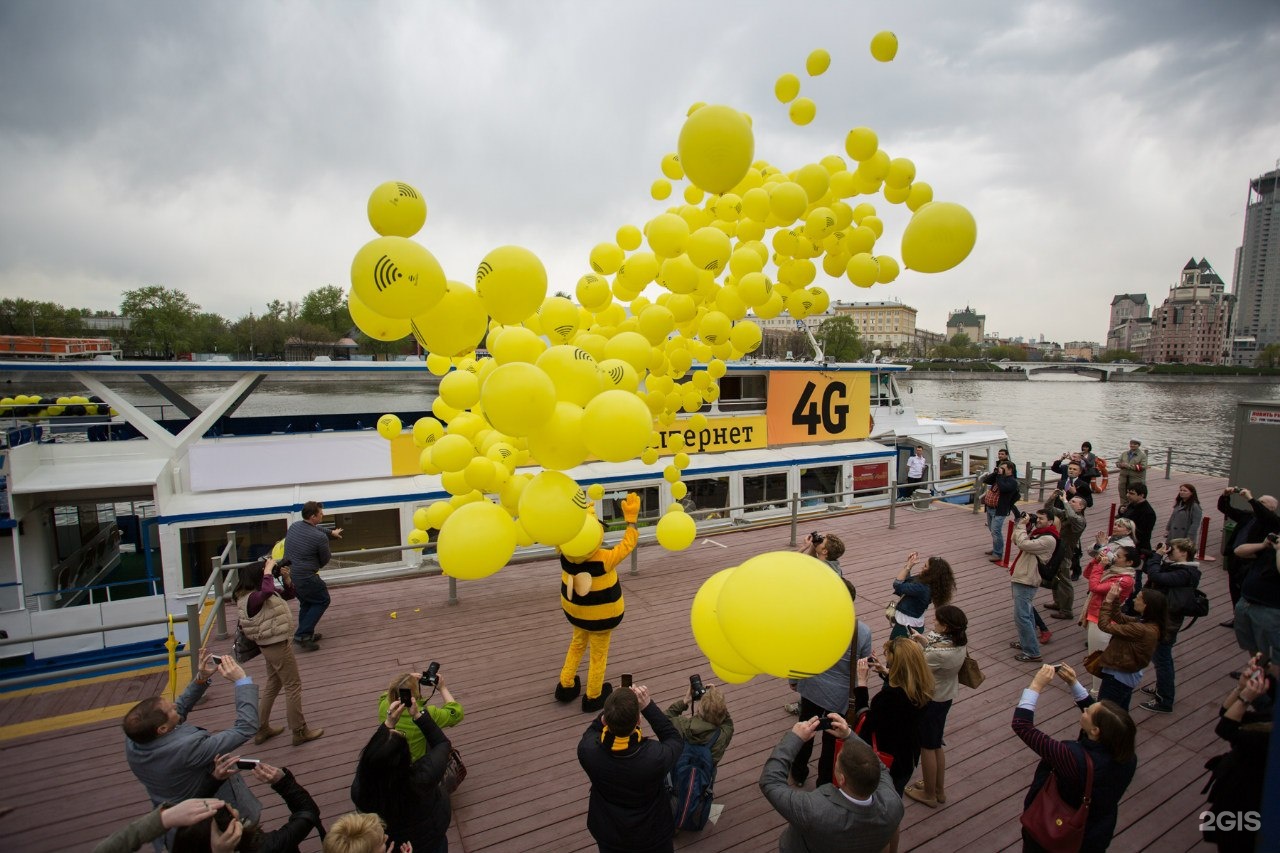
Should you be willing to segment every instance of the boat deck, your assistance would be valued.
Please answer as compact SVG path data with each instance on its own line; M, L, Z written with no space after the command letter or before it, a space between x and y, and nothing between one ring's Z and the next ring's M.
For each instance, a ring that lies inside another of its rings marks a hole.
M358 754L376 723L377 697L395 674L436 661L467 715L462 725L447 731L470 771L453 801L452 851L579 851L595 849L584 823L589 785L575 758L576 743L589 720L577 704L559 705L551 697L570 632L557 604L558 565L543 561L509 567L490 579L459 584L460 604L449 607L443 578L423 578L337 588L322 626L323 650L300 655L308 723L326 728L325 738L295 749L285 736L244 754L289 767L320 804L326 824L352 808L347 792ZM820 528L838 533L849 546L841 565L859 589L859 610L874 629L877 648L888 636L882 614L893 576L910 550L946 555L958 575L957 601L970 618L970 646L988 678L979 690L963 689L947 723L947 804L936 811L908 800L902 831L903 851L1004 850L1020 846L1018 820L1034 757L1010 732L1011 711L1034 668L1012 660L1008 572L987 562L988 533L969 508L938 504L928 511L901 510L891 531L886 511L826 518ZM9 783L0 798L0 847L7 851L83 851L149 806L123 758L119 720L126 705L164 687L163 674L64 685L0 699L0 753ZM1218 627L1230 608L1221 562L1205 564L1203 586L1212 601L1212 613L1180 636L1176 651L1179 696L1176 713L1162 716L1133 707L1139 730L1139 770L1119 811L1116 851L1208 849L1197 832L1205 760L1225 750L1213 735L1217 705L1230 686L1225 674L1243 660L1231 631ZM630 671L664 707L684 694L689 673L712 677L689 629L689 603L705 577L758 553L787 548L788 527L718 533L677 554L643 547L637 576L623 575L628 616L613 638L608 678ZM764 759L794 720L781 710L793 695L778 678L759 677L726 690L737 732L717 775L716 801L725 807L717 823L700 833L678 835L675 846L703 851L774 851L783 824L756 786ZM1195 482L1214 520L1208 552L1216 555L1220 536L1212 505L1226 481L1197 474L1150 482L1161 525L1180 481ZM1065 689L1047 691L1036 722L1055 737L1075 737L1079 719ZM1070 622L1048 620L1055 634L1045 659L1079 664L1084 652L1084 631ZM232 721L231 690L219 682L193 715L193 723L218 730ZM270 790L255 783L268 829L284 821L284 807ZM53 716L114 706L120 710L93 723ZM1090 534L1106 523L1108 505L1101 499L1089 513ZM260 658L246 667L256 679L264 675ZM302 849L321 849L313 836ZM280 699L274 721L284 720Z

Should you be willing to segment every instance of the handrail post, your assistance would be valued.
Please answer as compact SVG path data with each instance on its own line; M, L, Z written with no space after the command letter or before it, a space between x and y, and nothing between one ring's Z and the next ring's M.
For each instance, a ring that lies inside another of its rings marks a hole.
M1039 467L1040 472L1039 487L1039 493L1038 500L1043 504L1046 481L1046 477L1048 466L1041 464Z
M790 546L794 548L797 544L797 536L799 497L799 492L793 492L791 499L790 539Z
M891 530L896 528L897 485L896 482L891 482L888 493L889 501L889 519L888 528Z
M457 605L459 601L457 594L457 581L455 577L449 575L448 582L448 587L449 593L447 603L450 605Z
M1171 470L1173 449L1170 445L1167 450L1165 473L1165 480L1171 479Z
M630 575L638 575L638 542L637 547L632 549L630 556Z
M981 488L982 479L982 475L977 475L975 479L972 502L972 514L977 515L979 511L980 497L983 492Z
M1025 464L1025 485L1022 491L1023 494L1026 495L1026 499L1030 499L1032 463L1028 460Z
M215 635L220 641L228 638L227 624L224 605L225 593L225 578L222 559L220 555L213 558L213 575L215 595L214 600Z
M199 617L200 607L197 603L187 603L186 608L186 617L188 632L188 655L190 658L191 672L193 679L200 668L201 636L200 621Z

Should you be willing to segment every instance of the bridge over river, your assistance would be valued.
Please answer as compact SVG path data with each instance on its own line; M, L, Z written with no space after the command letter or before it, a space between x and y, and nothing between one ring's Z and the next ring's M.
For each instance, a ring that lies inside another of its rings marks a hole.
M1072 373L1099 377L1100 381L1107 381L1113 373L1129 373L1144 368L1144 364L1128 363L1051 362L1010 362L993 362L991 366L1005 372L1010 372L1016 370L1024 372L1029 379L1035 373L1054 372Z

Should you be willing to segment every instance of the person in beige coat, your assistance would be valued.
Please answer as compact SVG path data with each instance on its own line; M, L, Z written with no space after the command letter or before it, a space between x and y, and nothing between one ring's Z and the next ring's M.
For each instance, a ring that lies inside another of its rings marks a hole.
M292 612L285 600L296 596L287 565L279 567L284 591L277 592L273 570L277 565L271 557L242 569L235 594L239 618L239 627L246 637L258 645L268 671L268 680L259 704L259 727L254 737L254 743L259 745L281 733L283 729L270 727L271 710L276 696L284 689L288 724L293 736L293 745L298 746L322 736L323 729L308 729L302 709L302 683L290 640L295 627Z
M1013 529L1013 543L1019 553L1011 571L1014 620L1019 639L1010 646L1018 651L1014 658L1021 662L1038 662L1042 660L1039 638L1035 622L1034 597L1040 585L1039 561L1049 561L1057 545L1058 532L1046 510L1042 508L1037 510L1034 517L1027 515L1020 517Z
M953 605L944 605L935 609L935 628L927 633L912 633L911 639L921 645L935 682L932 698L924 710L921 721L921 757L922 779L905 788L905 795L932 808L946 802L944 787L945 779L945 755L943 749L943 736L947 715L958 693L960 670L967 655L967 617L961 609Z

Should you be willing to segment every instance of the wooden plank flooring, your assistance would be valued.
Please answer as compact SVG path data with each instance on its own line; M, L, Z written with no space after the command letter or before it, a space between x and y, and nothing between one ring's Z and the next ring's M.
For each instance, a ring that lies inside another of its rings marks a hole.
M323 650L300 656L308 722L326 728L325 738L295 750L284 737L249 754L289 767L320 803L327 823L352 808L347 792L357 755L376 724L376 698L395 674L439 659L446 680L467 711L463 724L447 732L468 763L469 776L453 800L452 851L582 851L596 849L584 826L588 784L575 758L576 743L589 720L576 704L561 707L551 697L570 631L558 607L558 565L545 561L509 567L488 580L460 584L461 604L449 607L445 580L431 577L337 588L322 626ZM927 512L902 510L892 531L885 512L830 517L801 528L836 531L849 546L841 565L859 589L859 611L874 629L877 648L888 636L882 614L893 576L910 550L946 555L959 577L957 603L970 618L970 648L988 676L981 690L963 690L947 722L947 805L935 811L908 800L901 849L931 851L1019 849L1018 814L1032 774L1033 756L1010 732L1012 709L1033 668L1013 661L1009 575L982 556L990 541L981 519L966 508L939 505ZM1196 831L1206 759L1224 750L1212 734L1217 704L1230 685L1224 676L1242 660L1231 632L1218 627L1230 608L1221 562L1205 564L1203 586L1213 602L1212 614L1181 635L1177 646L1178 704L1173 716L1133 709L1139 728L1139 770L1122 806L1114 851L1207 849ZM115 720L0 743L8 783L0 804L14 809L0 820L0 849L11 852L86 850L120 824L147 811L146 796L123 760L122 735ZM664 705L682 696L690 673L712 676L688 628L688 606L699 585L713 573L761 552L788 548L788 527L711 534L680 555L644 547L638 576L623 576L628 616L613 638L608 678L630 671ZM726 689L737 732L719 771L715 799L726 806L718 824L699 834L681 834L675 845L707 852L776 850L782 822L757 790L763 760L793 721L780 708L794 696L779 679L760 677ZM98 684L69 684L64 691L0 699L0 724L131 701L163 684L163 677L139 677ZM1212 506L1225 481L1196 474L1151 482L1161 530L1179 481L1196 483L1213 523L1209 553L1218 553L1218 517ZM1043 698L1037 723L1056 737L1075 737L1079 717L1065 690L1056 687ZM1045 658L1078 664L1084 653L1083 631L1071 623L1048 619L1055 635ZM231 689L218 683L193 715L193 722L214 730L232 721ZM258 790L268 828L284 820L284 808L269 789ZM1089 514L1090 533L1106 524L1107 504L1101 500ZM253 661L248 672L261 679L262 663ZM283 721L282 699L273 716ZM303 849L320 850L314 837Z

